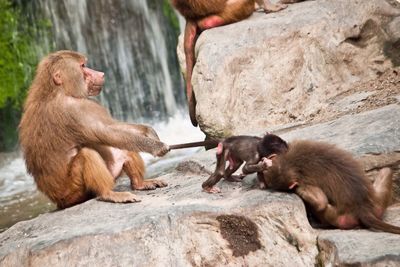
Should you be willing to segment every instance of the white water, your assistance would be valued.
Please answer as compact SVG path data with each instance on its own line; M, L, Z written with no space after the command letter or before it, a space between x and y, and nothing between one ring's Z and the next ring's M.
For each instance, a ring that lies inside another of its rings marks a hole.
M12 160L4 166L0 168L0 203L5 202L11 201L15 195L22 194L22 193L35 191L34 179L30 177L26 172L25 165L23 159L20 157Z

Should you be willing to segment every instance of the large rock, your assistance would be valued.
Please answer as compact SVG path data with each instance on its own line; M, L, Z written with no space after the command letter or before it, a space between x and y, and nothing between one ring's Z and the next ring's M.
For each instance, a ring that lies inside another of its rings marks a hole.
M308 225L303 204L295 195L281 194L252 189L252 182L242 185L226 184L222 186L224 193L219 195L210 195L201 191L201 182L207 178L207 169L212 167L214 156L211 151L179 165L176 171L163 177L169 182L169 187L149 193L140 193L143 202L122 205L100 202L94 200L66 210L42 215L30 221L19 223L0 235L0 266L219 266L228 264L232 266L256 266L264 262L270 262L282 266L293 264L297 266L312 266L317 252L315 231ZM127 190L126 183L122 187Z
M316 230L310 227L302 201L295 195L260 190L254 187L255 175L246 177L243 184L220 182L221 194L211 195L201 191L201 184L215 167L215 150L200 153L178 164L175 169L162 176L170 185L156 191L138 192L143 202L131 204L113 204L93 200L68 209L42 215L32 220L18 223L0 235L0 266L313 266L317 264L333 265L396 266L400 265L400 235L359 230L344 231L334 230ZM310 137L334 142L341 146L346 147L359 156L372 153L376 155L382 152L396 153L400 148L399 130L400 106L395 104L383 108L336 120L286 132L281 135L289 140ZM400 226L400 208L391 208L384 220ZM385 166L399 166L399 157L385 159ZM116 190L129 190L128 180L124 179ZM372 125L373 129L363 126Z
M371 154L388 153L395 151L399 152L400 144L400 107L399 103L368 111L355 115L346 115L336 120L290 131L286 133L282 133L282 137L289 141L293 139L300 138L304 139L325 141L337 144L340 147L351 151L357 155ZM400 95L400 87L399 92Z
M400 65L400 5L394 0L314 0L291 5L285 10L277 13L265 14L260 11L245 21L206 31L200 35L196 48L197 61L194 70L192 81L197 100L197 113L200 126L205 133L212 136L224 136L242 133L291 122L304 122L322 112L336 97L350 88L355 84L375 78L395 65ZM184 59L182 47L179 49L182 68Z

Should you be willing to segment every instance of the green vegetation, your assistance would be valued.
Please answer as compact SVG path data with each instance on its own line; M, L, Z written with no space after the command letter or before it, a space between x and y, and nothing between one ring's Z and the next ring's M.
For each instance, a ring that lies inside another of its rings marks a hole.
M168 0L164 0L163 3L163 13L164 15L168 20L171 24L175 32L179 33L180 31L179 21L177 16L171 5Z
M18 123L22 105L28 87L34 74L34 70L38 60L36 49L37 45L35 41L35 36L37 28L32 27L27 17L22 15L20 7L16 6L11 0L0 0L0 151L13 149L17 140L17 134L16 127ZM44 23L39 23L40 27L49 27Z
M9 0L0 0L0 86L0 108L5 108L10 100L16 107L20 106L26 88L32 76L32 71L33 67L36 63L36 57L33 53L31 47L33 40L28 23L23 23L21 14L18 9L14 8Z

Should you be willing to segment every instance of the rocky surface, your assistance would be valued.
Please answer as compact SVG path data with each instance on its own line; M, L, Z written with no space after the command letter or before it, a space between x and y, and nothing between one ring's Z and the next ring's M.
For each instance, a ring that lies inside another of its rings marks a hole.
M334 230L330 231L322 231L318 237L318 246L320 253L317 260L320 265L327 266L379 266L394 267L400 265L400 241L398 235L384 233L376 234L366 230L350 231L345 231ZM400 225L400 207L393 207L388 210L385 219L395 225Z
M0 266L196 266L312 266L316 264L330 266L336 265L351 266L398 266L400 262L400 236L363 230L346 231L313 229L308 222L303 202L295 195L256 189L253 176L246 177L243 183L220 182L221 194L212 195L201 191L201 184L215 167L215 150L209 150L179 163L174 169L161 177L170 183L167 188L138 193L143 202L131 204L113 204L92 200L72 208L42 215L32 220L18 223L0 235ZM373 160L366 160L366 170L389 166L399 167L400 161L398 154L400 150L400 104L392 105L351 116L346 116L330 122L292 130L281 129L283 137L289 140L300 138L310 138L330 141L347 148L362 159L373 154ZM400 226L400 206L394 206L387 211L385 220ZM128 179L123 179L116 190L129 190ZM399 181L399 173L395 174L395 182Z
M200 184L208 175L207 169L213 165L213 152L207 152L179 165L176 171L162 177L170 183L168 188L146 193L139 193L143 199L141 203L121 205L100 202L93 200L69 209L40 216L30 221L18 223L0 235L0 266L55 266L59 265L74 266L213 266L229 264L233 266L256 265L262 262L272 261L282 266L294 263L298 266L311 266L317 253L315 231L308 225L303 204L296 196L292 195L267 192L253 189L251 181L243 185L227 184L222 185L224 193L219 195L211 195L201 192ZM253 232L252 244L256 239L260 246L249 249L247 239L229 243L229 236L234 236L238 233ZM127 190L128 185L124 183L118 188ZM235 257L231 247L239 253ZM279 258L275 251L283 251ZM224 227L225 239L220 233Z
M300 137L306 139L327 141L336 144L345 149L349 149L358 155L369 154L387 153L399 150L400 146L400 105L397 103L392 105L387 106L377 109L368 111L355 115L346 115L336 120L306 127L290 131L290 132L280 134L287 140L291 140Z
M343 106L353 99L345 99L337 105L332 104L342 99L344 94L353 89L360 92L359 98L366 98L370 96L363 92L368 82L391 70L394 65L400 65L400 6L398 2L390 0L314 0L291 5L287 9L277 13L265 14L261 12L256 13L248 20L206 31L200 35L196 48L197 61L194 70L192 81L197 100L197 113L200 126L205 133L211 136L223 136L246 133L250 130L258 130L277 125L291 123L308 122L317 117L326 119L342 112ZM182 65L184 59L181 46L179 50Z

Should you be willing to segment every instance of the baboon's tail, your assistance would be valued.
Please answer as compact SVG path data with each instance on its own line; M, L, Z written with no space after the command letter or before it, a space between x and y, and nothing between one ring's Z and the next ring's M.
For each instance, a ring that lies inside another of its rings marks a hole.
M169 146L171 150L177 149L181 149L195 147L199 147L203 146L207 148L205 149L215 148L221 140L219 139L209 139L211 140L207 140L198 142L187 143L171 145Z
M369 228L377 230L396 234L400 234L400 227L389 224L381 220L376 217L371 213L367 211L365 211L363 215L360 215L360 220L364 226L365 226Z

